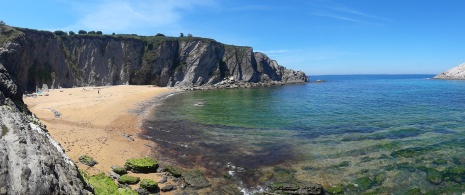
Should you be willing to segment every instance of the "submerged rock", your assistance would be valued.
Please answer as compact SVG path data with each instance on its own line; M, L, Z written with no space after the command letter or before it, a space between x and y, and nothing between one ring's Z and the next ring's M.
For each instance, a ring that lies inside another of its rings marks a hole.
M209 181L204 177L200 171L201 170L192 170L194 171L184 172L186 173L182 174L182 177L187 184L189 186L195 189L200 189L208 187L211 185Z

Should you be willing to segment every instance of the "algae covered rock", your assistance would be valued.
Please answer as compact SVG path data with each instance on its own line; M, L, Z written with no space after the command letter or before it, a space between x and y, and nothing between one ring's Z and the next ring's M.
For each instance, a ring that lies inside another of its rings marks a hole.
M187 184L192 187L196 189L200 189L208 187L211 185L209 181L205 178L199 170L192 170L194 171L190 171L183 174L182 177Z
M359 189L363 190L367 190L372 188L374 184L374 181L372 180L368 177L364 177L356 179L354 183L357 184Z
M463 183L465 180L465 167L459 166L453 166L455 167L450 167L445 170L445 174L444 175L446 180L454 181L458 183Z
M131 185L136 184L140 181L140 177L136 177L127 175L124 175L122 176L118 179L118 183L123 184L129 184Z
M387 173L385 172L382 172L378 173L375 175L373 180L375 185L382 185L382 184L387 178Z
M419 188L413 188L411 189L405 193L403 194L406 195L421 195L422 194Z
M121 195L138 195L138 192L135 191L130 189L131 188L120 188L116 191L119 192L116 194Z
M327 192L330 194L334 194L335 195L339 194L343 194L344 190L344 186L341 184L336 184L338 185L333 185L327 188L326 191Z
M110 167L112 168L112 171L119 175L122 175L127 174L127 170L123 167L115 166Z
M104 173L99 173L99 174L88 177L88 181L93 188L96 195L114 194L118 191L118 187L113 181L110 177L106 176Z
M436 185L441 183L443 179L443 174L439 171L435 169L429 169L426 171L427 175L427 180L431 183L436 184Z
M91 157L87 155L83 155L81 156L80 156L78 160L80 161L78 162L82 162L81 163L86 165L92 167L97 164L99 163L96 161Z
M157 182L154 181L150 179L143 179L140 184L140 187L143 188L147 189L149 191L153 191L157 189L158 187L158 186Z
M165 170L171 174L175 177L180 177L181 175L181 170L180 170L177 168L173 166L167 165L169 166L165 166Z
M124 166L126 169L131 171L135 173L152 173L156 172L157 168L158 168L158 164L156 160L152 158L144 157L146 158L132 158L127 160Z

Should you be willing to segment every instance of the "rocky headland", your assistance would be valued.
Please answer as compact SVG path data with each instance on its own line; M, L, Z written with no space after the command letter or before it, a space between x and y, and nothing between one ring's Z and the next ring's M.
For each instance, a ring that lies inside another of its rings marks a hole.
M75 159L69 159L61 145L52 138L47 129L37 117L29 111L23 100L26 94L37 91L44 86L51 89L78 87L121 85L153 85L163 87L174 87L184 89L210 89L256 87L308 82L308 78L303 72L287 69L260 52L254 52L252 48L222 44L211 39L192 37L179 37L87 34L71 35L13 27L0 24L0 125L2 132L0 139L0 194L91 194L95 191L89 181L95 178L107 180L108 176L89 176L78 170ZM301 189L303 194L313 191L319 193L323 192L320 185L315 185L317 189L309 188L276 188L283 191L289 190L295 193ZM54 108L47 108L55 116L61 113Z
M465 78L465 63L463 63L444 72L439 74L434 77L436 79L443 79L460 80L464 80Z

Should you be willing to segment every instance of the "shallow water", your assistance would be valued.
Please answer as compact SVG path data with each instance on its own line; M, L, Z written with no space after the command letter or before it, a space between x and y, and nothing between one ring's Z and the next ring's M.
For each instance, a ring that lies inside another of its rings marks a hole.
M367 189L346 190L347 193L372 192L388 191L394 194L402 194L414 186L425 192L437 189L457 188L462 190L462 182L450 174L453 167L462 166L465 158L465 81L452 81L428 79L434 75L352 75L350 76L314 76L312 80L321 79L327 82L318 84L311 83L254 89L224 90L181 93L164 99L143 126L148 130L147 134L159 144L161 157L173 160L185 166L201 166L207 168L211 177L221 177L228 172L235 175L247 189L260 184L266 168L275 166L290 167L295 170L295 177L302 181L311 181L323 184L326 188L339 184L346 186L361 183L357 179L367 177L373 181L377 175L384 175L385 179L372 185ZM438 185L427 180L427 170L435 169L441 172L443 178Z

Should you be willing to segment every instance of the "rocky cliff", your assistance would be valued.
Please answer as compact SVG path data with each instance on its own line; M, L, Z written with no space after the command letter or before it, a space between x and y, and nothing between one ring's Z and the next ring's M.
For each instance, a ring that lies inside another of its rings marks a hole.
M91 193L85 189L91 190L83 179L74 163L67 157L58 143L52 139L38 119L27 110L22 101L21 92L11 78L4 66L0 62L0 125L2 132L0 139L0 194L86 194Z
M129 84L151 84L161 86L191 87L216 84L227 78L242 82L258 83L277 82L285 83L294 82L307 82L308 78L303 72L287 69L272 60L262 53L254 52L252 48L227 45L209 39L193 37L138 36L132 35L56 35L50 32L18 28L4 28L2 35L8 37L8 41L0 42L3 51L0 55L0 60L15 79L20 90L25 91L33 91L44 83L53 88L81 86Z
M448 70L442 73L435 76L434 78L437 79L452 79L461 80L465 79L465 63L464 63L460 65L459 65Z

